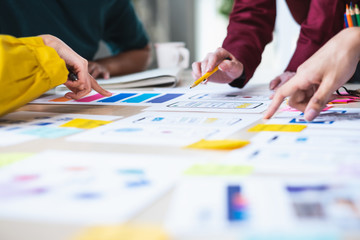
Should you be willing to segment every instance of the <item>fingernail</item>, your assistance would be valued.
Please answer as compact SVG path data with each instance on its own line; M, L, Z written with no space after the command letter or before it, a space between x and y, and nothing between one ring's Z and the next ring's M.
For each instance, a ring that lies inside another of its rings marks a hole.
M311 109L307 111L306 111L304 115L306 121L311 121L318 115L317 111L313 110L315 109Z

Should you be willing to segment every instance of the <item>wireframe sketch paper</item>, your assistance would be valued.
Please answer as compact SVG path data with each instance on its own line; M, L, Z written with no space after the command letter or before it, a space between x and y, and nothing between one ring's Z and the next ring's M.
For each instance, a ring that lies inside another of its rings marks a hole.
M121 118L121 116L92 115L84 114L68 114L44 112L37 112L20 111L8 114L0 118L0 147L13 145L40 138L57 138L81 132L87 129L95 128L112 122L117 119Z
M265 111L270 102L269 97L264 97L257 95L245 95L241 93L234 93L224 92L220 93L204 92L198 92L190 91L180 97L167 102L161 104L153 105L145 110L148 111L175 111L202 112L210 112L233 113L261 113Z
M189 113L157 112L144 112L97 129L89 130L86 134L82 134L66 139L73 141L97 142L110 143L140 144L184 146L198 141L201 139L222 139L247 126L260 119L262 117L254 114L244 115L240 114L234 115L215 113L197 113L193 112Z

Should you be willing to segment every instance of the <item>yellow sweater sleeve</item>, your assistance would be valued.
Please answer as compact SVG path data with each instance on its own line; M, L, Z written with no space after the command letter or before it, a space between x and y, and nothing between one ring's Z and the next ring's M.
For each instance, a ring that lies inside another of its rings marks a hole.
M54 49L45 45L41 37L16 38L6 35L0 35L0 116L10 112L22 106L31 101L50 89L67 81L68 71L65 62L58 55Z

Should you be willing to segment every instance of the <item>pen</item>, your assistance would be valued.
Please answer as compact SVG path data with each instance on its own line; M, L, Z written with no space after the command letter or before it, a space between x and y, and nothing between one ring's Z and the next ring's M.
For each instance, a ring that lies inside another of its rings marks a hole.
M209 77L219 69L217 65L213 70L204 74L204 75L194 82L190 88L192 88L196 86L205 80Z
M70 70L69 69L68 79L71 81L77 81L78 79L77 75L73 72Z

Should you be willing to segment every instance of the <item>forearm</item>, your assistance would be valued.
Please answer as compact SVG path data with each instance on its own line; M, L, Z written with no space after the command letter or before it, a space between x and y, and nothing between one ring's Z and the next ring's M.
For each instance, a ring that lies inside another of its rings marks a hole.
M2 61L2 68L0 68L0 87L1 91L0 102L0 115L7 113L23 105L37 97L51 88L63 83L66 81L68 72L66 68L65 63L57 54L55 50L46 46L40 37L19 38L15 38L8 36L0 36L0 49Z
M334 0L331 5L327 0L318 0L316 1L311 1L306 19L301 25L300 33L294 53L285 71L295 72L297 68L317 51L329 40L343 29L343 15L345 8L343 1L339 0Z
M141 49L132 50L128 51L112 56L96 60L96 62L102 65L109 71L111 76L116 76L128 74L145 70L151 62L151 50L149 44L145 48Z
M244 68L246 75L245 82L237 84L241 87L250 79L261 60L261 55L265 47L272 39L272 34L274 27L276 12L276 0L237 0L234 5L233 12L231 13L227 36L223 44L223 48L227 50L234 55L237 60L244 64Z

